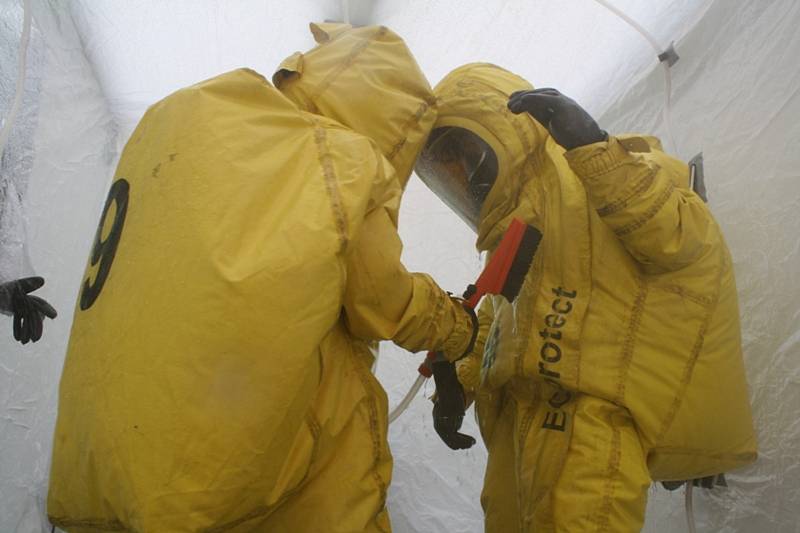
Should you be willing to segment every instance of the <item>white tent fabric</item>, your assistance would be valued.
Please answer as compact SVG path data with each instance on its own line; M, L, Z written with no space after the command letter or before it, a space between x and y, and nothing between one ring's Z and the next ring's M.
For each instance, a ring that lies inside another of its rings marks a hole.
M0 166L0 281L35 272L48 280L41 292L61 313L56 321L46 323L43 341L23 347L12 341L10 320L0 318L0 532L50 532L44 509L59 377L70 327L72 310L99 212L120 148L148 105L176 89L242 65L269 75L283 57L313 45L306 23L349 16L353 22L386 24L404 37L433 85L454 67L469 61L490 61L521 74L537 86L555 86L585 105L607 130L663 134L663 74L648 42L593 0L482 1L286 1L138 0L134 2L29 0L33 20L22 106ZM643 25L664 46L674 40L681 59L673 68L673 127L681 159L704 151L710 205L725 233L734 257L740 296L745 356L762 456L755 465L729 475L728 489L694 492L698 531L750 532L769 529L777 533L800 531L800 286L800 215L800 68L800 6L793 0L613 0L614 4ZM396 532L482 532L479 496L487 453L481 445L456 455L439 442L431 426L430 403L420 395L389 431L396 469L388 503ZM481 269L472 233L414 178L400 214L407 267L429 272L446 288L459 292ZM23 0L0 0L0 115L5 123L12 105L23 24ZM394 406L413 382L419 359L385 342L377 370ZM682 490L671 494L656 486L651 491L645 532L686 531ZM465 431L478 435L470 418Z
M48 531L44 509L59 378L70 328L72 309L94 230L96 226L115 156L115 126L77 33L64 13L44 3L32 3L37 38L30 42L36 47L36 39L41 39L41 79L38 88L38 119L31 131L30 165L23 181L8 165L16 148L12 143L7 147L0 174L0 184L23 183L22 197L26 223L0 227L0 243L24 243L35 272L48 280L41 293L61 311L58 320L46 324L47 331L40 343L26 348L14 342L10 334L10 321L1 315L3 333L0 337L0 503L0 531L19 532ZM2 10L1 32L21 28L22 11L17 4L16 9ZM30 273L18 261L0 277L13 278ZM16 57L9 65L4 56L2 74L16 73ZM8 107L5 99L1 107L5 119ZM9 246L2 246L0 254L9 254ZM8 199L0 208L5 209L13 199ZM17 247L12 245L10 253L17 255ZM28 72L37 65L29 62Z
M674 69L675 97L673 124L684 157L703 150L710 206L724 232L733 256L739 294L744 353L761 456L756 465L728 475L729 489L711 493L695 490L698 531L753 532L757 531L800 532L800 270L800 156L797 149L800 142L800 32L800 4L791 0L732 2L721 0L714 2L689 33L677 43L683 58ZM661 78L652 74L632 87L603 117L602 124L611 131L636 130L663 132L659 114ZM682 495L653 491L649 507L647 531L681 531Z

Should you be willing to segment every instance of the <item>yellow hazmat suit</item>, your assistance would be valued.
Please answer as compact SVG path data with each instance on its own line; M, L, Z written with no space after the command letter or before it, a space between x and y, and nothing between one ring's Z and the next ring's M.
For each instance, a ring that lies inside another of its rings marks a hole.
M757 455L741 352L738 308L731 259L721 233L706 206L687 186L688 166L663 154L657 140L647 137L620 137L565 152L530 115L513 115L506 107L511 93L532 87L519 77L492 65L476 64L456 69L435 88L440 113L432 139L447 129L472 132L490 147L497 162L497 177L479 212L477 248L491 252L515 216L538 228L544 235L517 300L510 304L501 296L486 300L479 314L481 325L476 351L459 364L459 378L476 396L476 409L489 456L482 499L488 532L633 531L641 528L650 480L681 480L718 473L752 462ZM431 188L442 190L442 183L431 183Z
M306 56L301 73L282 71L283 81L324 80L308 95L316 113L302 110L252 70L237 70L174 93L148 110L124 150L99 228L76 314L61 384L48 507L52 523L70 532L109 531L163 532L230 531L319 532L390 531L385 501L392 465L387 443L386 395L371 373L371 340L392 339L409 350L442 349L451 359L466 351L472 332L470 316L426 275L408 273L399 261L401 247L396 228L401 188L437 114L430 88L401 39L384 28L339 29L336 38L315 26L317 36L328 40ZM358 94L358 110L348 99Z

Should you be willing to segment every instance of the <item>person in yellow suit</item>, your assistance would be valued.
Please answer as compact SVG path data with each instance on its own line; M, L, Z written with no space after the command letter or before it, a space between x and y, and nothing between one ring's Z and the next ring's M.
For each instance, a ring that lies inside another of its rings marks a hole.
M61 383L47 511L54 525L69 532L320 532L391 531L385 503L393 465L387 444L387 396L370 371L375 340L387 338L412 351L434 348L454 360L472 349L477 320L426 275L408 273L401 263L397 219L402 190L436 117L435 97L403 41L385 27L311 26L319 46L285 61L271 84L253 70L237 70L178 91L149 108L124 149L102 216L79 297Z
M415 169L424 182L477 232L477 249L492 253L512 219L518 218L542 232L542 240L517 298L511 302L498 295L485 300L479 311L480 332L475 351L458 364L458 377L468 397L475 397L479 426L489 454L482 498L487 533L633 531L641 529L650 480L683 480L712 475L753 462L757 453L741 353L738 308L731 258L718 226L703 201L690 189L687 165L665 154L652 136L608 136L580 106L554 89L535 90L524 79L490 64L470 64L453 71L435 88L440 116ZM436 392L450 398L452 389Z

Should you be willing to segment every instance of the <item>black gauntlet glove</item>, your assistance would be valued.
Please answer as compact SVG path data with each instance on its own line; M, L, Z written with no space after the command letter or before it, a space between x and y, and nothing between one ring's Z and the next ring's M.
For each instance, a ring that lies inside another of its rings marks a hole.
M0 311L13 314L13 330L14 338L23 344L38 341L42 336L44 316L54 319L57 315L56 310L47 302L43 299L29 294L44 285L44 280L40 277L29 277L5 283L0 284Z
M512 94L508 103L509 110L516 114L527 112L548 130L555 141L567 150L594 143L607 140L608 134L600 128L594 119L572 99L551 88L518 91Z
M465 397L463 388L458 379L455 364L445 360L438 359L432 363L433 375L436 386L436 397L433 408L433 416L434 428L444 443L453 450L467 449L474 445L476 441L473 437L459 432L465 412Z

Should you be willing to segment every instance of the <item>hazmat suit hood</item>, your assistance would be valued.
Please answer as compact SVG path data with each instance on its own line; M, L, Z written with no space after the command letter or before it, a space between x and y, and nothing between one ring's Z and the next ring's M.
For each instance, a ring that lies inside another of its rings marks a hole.
M545 157L545 141L549 138L546 130L526 114L516 115L510 112L507 107L508 99L513 92L532 88L531 84L514 74L494 65L483 63L475 63L462 66L448 74L435 88L439 113L435 128L457 127L465 129L475 134L493 149L498 163L497 177L481 208L477 227L478 237L476 245L479 250L492 250L518 211L535 214L540 211L539 201L531 194L526 194L524 185L531 179L535 179L535 160Z
M311 24L310 28L318 46L304 54L298 52L283 61L273 78L274 85L301 109L333 119L374 141L382 153L393 166L400 185L405 187L416 159L436 119L435 99L429 84L403 40L386 27L376 26L353 28L347 24Z

